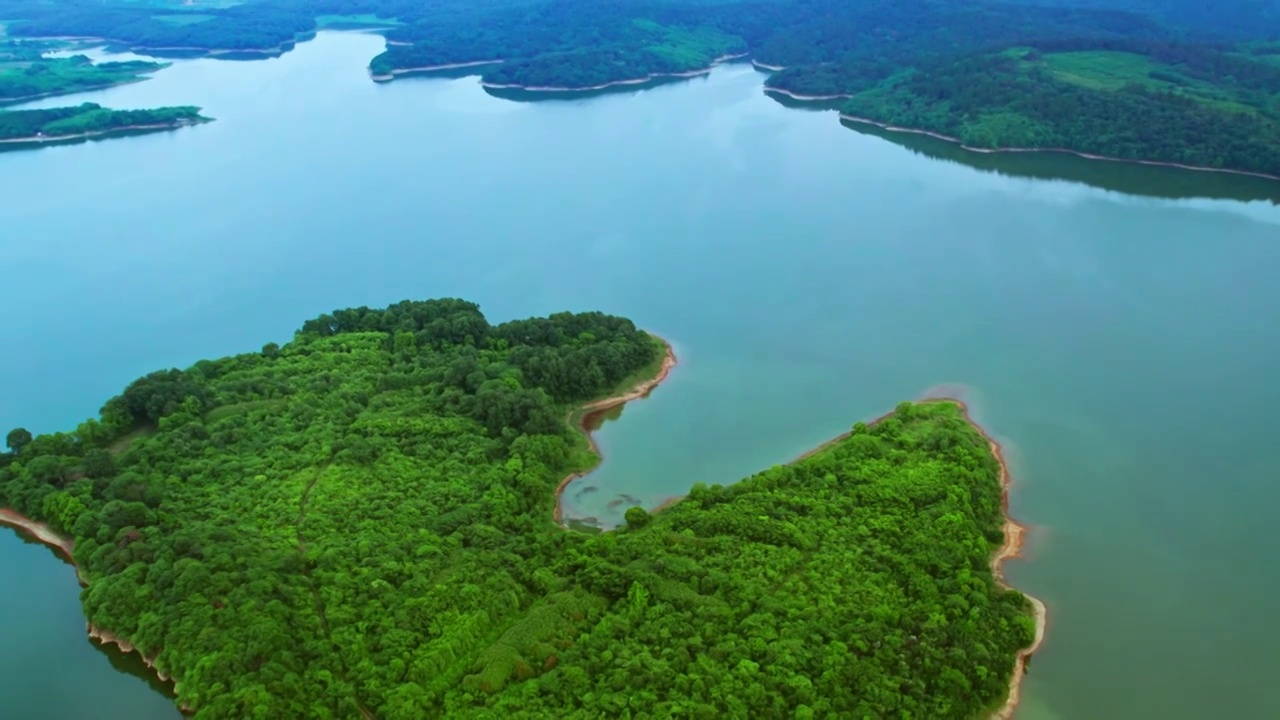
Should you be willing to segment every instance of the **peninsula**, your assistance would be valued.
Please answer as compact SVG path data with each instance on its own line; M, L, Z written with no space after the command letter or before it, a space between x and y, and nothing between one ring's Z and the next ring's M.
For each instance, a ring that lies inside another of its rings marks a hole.
M695 485L688 497L656 515L631 507L624 529L599 535L559 531L552 522L560 480L599 461L586 436L564 421L649 392L676 363L670 346L623 319L598 313L564 314L492 325L471 302L448 299L336 311L305 323L289 343L149 375L133 383L73 432L39 435L14 429L0 463L0 519L29 529L72 555L87 586L81 598L94 636L138 651L161 677L173 678L178 705L216 718L249 714L420 717L428 713L604 714L636 694L653 695L655 711L692 708L700 713L976 717L1004 704L1022 661L1039 636L1033 603L1001 583L998 564L1018 537L1005 524L999 455L954 403L908 404L793 464L773 468L728 487ZM609 658L654 658L666 671L640 673Z
M0 103L16 103L40 98L107 88L146 79L149 74L166 67L164 63L140 61L93 63L84 55L57 58L45 57L43 53L54 48L50 43L20 42L0 42Z
M0 112L0 144L15 146L65 143L108 135L152 132L169 130L212 121L200 114L200 107L166 107L144 110L116 110L102 107L93 103L85 103L78 106L43 110L21 110Z
M975 0L905 0L891 3L808 0L685 2L583 0L569 12L555 0L408 6L398 0L348 0L318 5L282 0L258 0L232 5L145 4L118 0L61 8L39 0L14 0L7 11L7 32L14 37L104 38L139 52L199 54L271 54L287 51L322 27L362 27L386 35L387 48L368 63L371 79L383 83L404 75L475 66L487 88L564 93L635 86L659 79L697 76L726 56L748 56L755 67L773 74L766 83L776 99L844 102L844 114L882 124L955 138L966 147L993 150L1055 149L1099 157L1248 173L1264 177L1280 177L1280 38L1280 5L1257 2L1210 12L1201 0L1093 0L1086 5Z

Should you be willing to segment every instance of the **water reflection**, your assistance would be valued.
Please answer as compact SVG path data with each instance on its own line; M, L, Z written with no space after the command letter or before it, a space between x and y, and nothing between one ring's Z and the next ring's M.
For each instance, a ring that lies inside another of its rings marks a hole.
M1214 200L1265 201L1280 206L1280 182L1251 176L1121 162L1092 160L1061 152L1013 153L984 153L969 151L954 143L923 135L888 131L871 125L841 120L844 125L855 132L882 138L918 154L937 160L959 164L982 171L1011 177L1073 181L1108 190L1133 195L1169 199L1205 198Z

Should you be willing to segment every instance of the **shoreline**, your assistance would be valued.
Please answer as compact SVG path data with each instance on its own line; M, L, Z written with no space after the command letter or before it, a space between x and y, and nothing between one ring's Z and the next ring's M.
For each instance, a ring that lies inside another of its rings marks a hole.
M0 525L7 526L27 535L48 547L61 557L74 569L79 584L83 587L89 587L89 583L82 570L73 557L74 543L73 539L59 533L46 524L27 517L9 508L0 508ZM148 657L126 640L113 633L86 622L87 636L100 645L115 645L123 653L136 653L162 683L172 684L176 703L183 714L190 714L193 710L176 702L177 683L171 676L156 666L156 659Z
M838 115L842 121L876 126L889 132L923 135L958 145L964 150L981 154L1016 153L1058 153L1074 155L1089 160L1112 162L1180 169L1201 172L1209 172L1243 176L1280 181L1280 176L1259 172L1189 165L1178 163L1148 160L1122 158L1092 154L1065 148L1036 148L1014 147L978 148L966 145L958 138L927 130L896 126L863 117L851 115L842 112Z
M767 72L779 72L785 70L786 66L771 65L752 59L751 63L755 69Z
M979 433L988 445L999 466L999 482L1001 486L1004 542L990 556L990 566L996 585L1007 590L1016 590L1004 577L1004 563L1010 559L1020 558L1027 528L1013 519L1009 511L1012 479L1001 445L985 428L973 419L968 404L959 398L943 396L920 399L916 403L951 403L960 409L963 420ZM1020 700L1021 683L1031 658L1041 645L1046 634L1048 615L1047 608L1042 601L1026 593L1022 593L1031 606L1035 625L1035 635L1031 645L1018 651L1009 684L1009 693L1003 705L989 716L989 720L1012 720ZM784 464L793 465L811 457L849 438L852 434L852 429L825 441ZM686 496L674 496L665 500L649 512L656 513L675 505ZM894 415L896 408L865 422L868 428Z
M510 89L530 92L567 93L587 92L603 90L615 87L639 85L666 78L690 78L708 74L718 65L736 59L745 57L748 53L722 55L714 58L708 66L700 69L681 72L665 73L653 73L643 77L618 80L591 86L577 87L555 86L542 86L522 85L518 83L503 83L481 82L482 86L489 89Z
M1025 539L1027 528L1013 519L1010 513L1010 501L1012 478L1000 442L990 435L984 427L973 419L968 405L962 400L955 398L937 398L918 401L924 403L952 403L960 409L963 419L980 434L987 443L999 466L999 478L1002 494L1003 529L1004 539L1002 544L993 554L990 561L993 577L999 586L1008 590L1016 590L1004 577L1004 565L1007 560L1022 557L1021 552ZM1009 683L1009 693L1004 704L989 716L991 720L1012 720L1020 700L1021 683L1026 674L1028 664L1043 642L1047 630L1048 614L1047 608L1042 601L1026 593L1022 593L1031 606L1035 624L1034 638L1029 646L1018 651Z
M797 101L806 102L814 102L847 99L854 97L849 94L811 95L804 95L795 93L789 90L764 85L764 92L767 94L774 93L783 95Z
M274 48L247 48L243 49L221 48L206 48L190 46L151 46L134 44L129 41L95 36L24 36L19 39L72 41L95 44L109 44L128 47L128 51L137 54L146 54L145 51L168 52L198 52L208 55L218 55L236 53L270 54L287 52L299 42L304 42L314 36L313 32L278 45Z
M586 437L591 451L597 459L590 467L570 473L563 478L555 489L554 521L564 528L563 499L564 491L572 481L590 474L603 463L604 457L594 438L594 434L586 422L592 415L647 396L666 379L678 362L674 349L670 342L655 335L665 346L665 353L658 373L653 377L640 382L624 393L593 401L571 410L565 421ZM574 416L579 416L578 420L574 422Z
M399 68L393 69L388 73L375 74L370 70L370 78L376 82L387 82L397 77L414 74L426 73L471 67L477 67L486 65L499 64L506 60L500 59L481 61L473 61L406 68Z
M47 136L31 136L20 138L0 139L0 144L20 144L39 145L49 143L69 142L121 133L136 132L149 132L171 130L202 124L211 121L211 119L144 125L134 125L67 135Z

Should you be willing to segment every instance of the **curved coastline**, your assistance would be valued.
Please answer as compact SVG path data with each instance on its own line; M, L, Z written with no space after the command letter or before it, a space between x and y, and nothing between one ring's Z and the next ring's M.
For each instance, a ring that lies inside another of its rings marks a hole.
M27 534L50 548L72 566L82 587L88 587L89 583L73 556L74 544L73 539L62 535L46 524L27 517L9 508L0 508L0 525L9 526ZM164 683L174 683L176 692L176 683L171 676L156 666L156 659L148 657L126 640L109 631L95 626L91 623L86 623L87 636L102 645L115 645L124 653L137 653L148 668L155 673L158 679ZM180 710L185 713L190 713L191 709L180 705Z
M981 154L1012 153L1059 153L1068 154L1091 160L1173 168L1203 172L1211 172L1252 177L1280 181L1280 175L1275 175L1250 171L1189 165L1177 163L1148 160L1120 158L1086 153L1066 148L1034 148L1014 147L978 148L966 145L961 139L926 130L896 126L867 118L841 112L839 116L842 121L874 126L890 132L923 135L958 145L964 150Z
M1009 559L1020 558L1027 528L1013 519L1010 514L1010 497L1012 477L1000 443L981 425L973 419L968 405L962 400L955 398L930 398L919 402L955 404L961 410L964 420L980 433L986 441L1000 468L999 479L1002 491L1003 529L1004 541L991 558L991 569L997 584L1006 589L1016 589L1006 581L1004 574L1004 563ZM1043 642L1046 633L1048 616L1047 608L1042 601L1028 594L1023 593L1032 607L1035 624L1035 634L1031 645L1018 652L1009 684L1009 694L1004 704L990 716L991 720L1012 720L1020 700L1021 685L1031 658Z
M170 123L163 123L143 125L134 125L66 135L48 136L31 136L19 138L0 139L0 144L33 145L52 144L75 141L118 134L154 132L179 129L185 127L211 122L212 118L199 120L183 120Z
M806 102L814 102L844 99L850 99L852 95L843 93L826 95L808 95L798 94L785 89L773 87L766 84L763 89L766 94L773 93L783 95L797 101Z
M727 54L714 58L707 67L690 71L669 73L654 73L641 77L613 81L592 86L575 87L561 86L538 86L524 85L517 83L503 83L481 82L482 87L492 89L508 89L532 92L546 92L569 93L598 91L621 86L639 85L666 78L690 78L707 74L720 64L747 56L747 52L738 54Z
M925 398L920 403L951 403L959 408L963 417L986 441L999 466L999 480L1002 492L1004 542L991 556L990 564L995 581L1002 589L1016 589L1005 580L1004 564L1007 560L1020 557L1027 529L1011 517L1009 508L1012 478L1000 443L974 420L966 403L956 397ZM666 349L659 371L654 377L642 381L623 393L587 403L570 412L567 421L580 414L580 420L575 424L585 435L597 460L590 468L568 474L556 487L554 520L563 527L562 495L569 483L594 471L604 460L586 420L594 413L606 410L646 396L667 378L678 361L671 343L659 337ZM1018 652L1009 682L1009 692L1004 704L990 715L990 720L1012 720L1020 699L1020 687L1030 660L1042 643L1047 630L1047 609L1044 603L1033 596L1023 593L1032 607L1035 625L1035 634L1032 643ZM0 508L0 524L13 527L28 534L55 551L72 565L82 586L88 585L73 557L74 544L72 539L62 535L50 527L7 508ZM156 666L156 659L145 656L127 640L87 622L86 631L89 637L103 645L115 645L125 653L137 652L145 664L163 682L177 684L172 677ZM848 438L853 432L848 430L801 454L787 464L794 464L814 455ZM658 512L679 502L684 496L675 496L664 501L652 512ZM893 415L891 410L866 423L873 425ZM193 709L179 705L181 712L190 713Z
M991 554L990 565L994 579L1000 587L1010 590L1016 589L1004 579L1004 564L1008 559L1020 558L1027 528L1011 518L1009 507L1012 478L1000 443L973 419L968 405L958 397L925 397L917 403L949 403L957 406L961 411L963 419L985 439L999 466L999 478L1002 494L1003 528L1004 542ZM1030 595L1023 593L1032 607L1035 625L1035 636L1030 646L1019 650L1009 682L1009 693L1004 704L990 715L990 720L1012 720L1020 700L1021 683L1031 658L1043 642L1047 627L1047 608L1042 601ZM852 429L823 442L785 464L790 465L798 463L843 441L852 435ZM664 501L651 511L657 513L683 500L685 496L674 496ZM870 427L892 416L896 411L891 410L865 423ZM557 514L559 506L557 494ZM572 477L565 480L565 485Z
M786 66L771 65L752 59L751 64L757 69L766 72L779 72L786 69Z
M504 59L494 59L496 60L474 61L394 69L387 73L374 74L370 69L370 78L376 82L387 82L401 76L428 73L456 69L489 65L503 63Z
M589 468L567 474L557 486L555 492L554 520L557 524L564 525L563 508L563 494L569 484L574 480L588 475L600 466L603 461L603 455L593 436L593 432L588 426L587 421L593 414L645 397L668 377L678 361L672 345L662 337L654 336L665 345L665 353L658 373L653 377L642 381L624 393L590 402L571 411L565 420L584 434L594 455L597 459ZM577 422L573 422L574 416L580 416Z
M207 48L191 46L150 46L131 43L130 41L94 36L33 36L24 39L37 40L49 40L72 41L94 45L101 44L108 44L128 47L129 51L138 54L144 54L148 51L163 52L198 52L210 56L241 53L270 55L284 53L294 48L298 42L303 42L314 37L314 32L304 34L290 41L283 42L274 48Z

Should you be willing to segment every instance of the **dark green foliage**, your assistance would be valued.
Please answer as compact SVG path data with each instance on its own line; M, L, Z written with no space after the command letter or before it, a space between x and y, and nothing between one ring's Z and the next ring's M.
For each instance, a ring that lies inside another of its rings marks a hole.
M212 50L277 51L291 47L296 39L315 30L314 14L292 3L258 0L222 9L199 8L199 22L172 22L191 12L175 5L167 9L126 1L101 3L90 0L61 0L53 4L36 0L0 0L0 17L21 20L8 27L8 34L19 37L75 36L100 38L140 48Z
M849 114L900 126L924 129L961 139L968 146L1062 148L1123 159L1150 160L1280 175L1280 117L1261 111L1235 110L1211 104L1173 89L1150 88L1133 83L1116 90L1092 88L1058 79L1044 68L1007 55L974 57L903 76L853 98L844 107ZM1239 73L1240 83L1264 86L1280 98L1280 74L1271 69ZM1178 66L1187 78L1208 70L1212 62L1193 60L1200 55L1186 53L1190 61Z
M130 82L144 78L147 74L163 68L164 64L142 61L115 62L94 64L85 55L77 55L67 58L46 58L41 55L48 49L38 44L8 41L0 44L0 102L11 102L27 98L65 94Z
M861 95L850 108L876 120L958 135L976 145L1059 146L1123 158L1166 161L1274 174L1280 92L1277 88L1278 65L1261 54L1280 34L1280 9L1268 0L1238 0L1223 8L1193 0L657 0L434 0L252 0L222 9L110 0L0 0L0 14L14 36L88 35L151 49L283 51L313 31L320 14L395 18L399 24L385 31L392 44L369 64L376 79L385 80L397 70L501 60L483 67L484 79L493 84L578 89L703 69L722 56L744 53L763 64L784 67L768 84L803 96ZM1132 89L1078 87L1053 75L992 65L991 54L1031 46L1032 65L1044 54L1075 48L1124 49L1150 57L1157 65ZM25 94L51 83L69 87L103 73L59 61L70 73L55 82L34 65L29 78L8 73Z
M54 138L121 131L133 128L156 129L173 127L205 121L196 107L166 107L143 110L116 110L105 108L93 103L84 103L79 106L38 110L0 111L0 140L38 138Z
M687 500L656 516L632 507L626 532L590 536L562 531L551 522L557 480L592 461L564 420L570 407L658 365L663 346L626 320L597 313L564 314L491 326L472 302L441 300L339 311L311 320L286 345L147 375L105 405L102 418L65 433L36 437L0 467L0 501L76 536L75 556L90 581L81 598L90 621L129 640L179 682L178 699L200 718L291 717L610 717L805 716L967 718L1002 698L1016 650L1029 642L1033 630L1022 595L996 587L988 563L1002 521L996 464L980 435L949 405L901 406L898 415L793 466L775 468L730 487L696 485ZM565 364L593 367L587 378L546 369Z
M6 439L6 447L15 454L20 454L24 448L31 442L33 438L31 433L27 430L23 428L16 428L8 433Z

